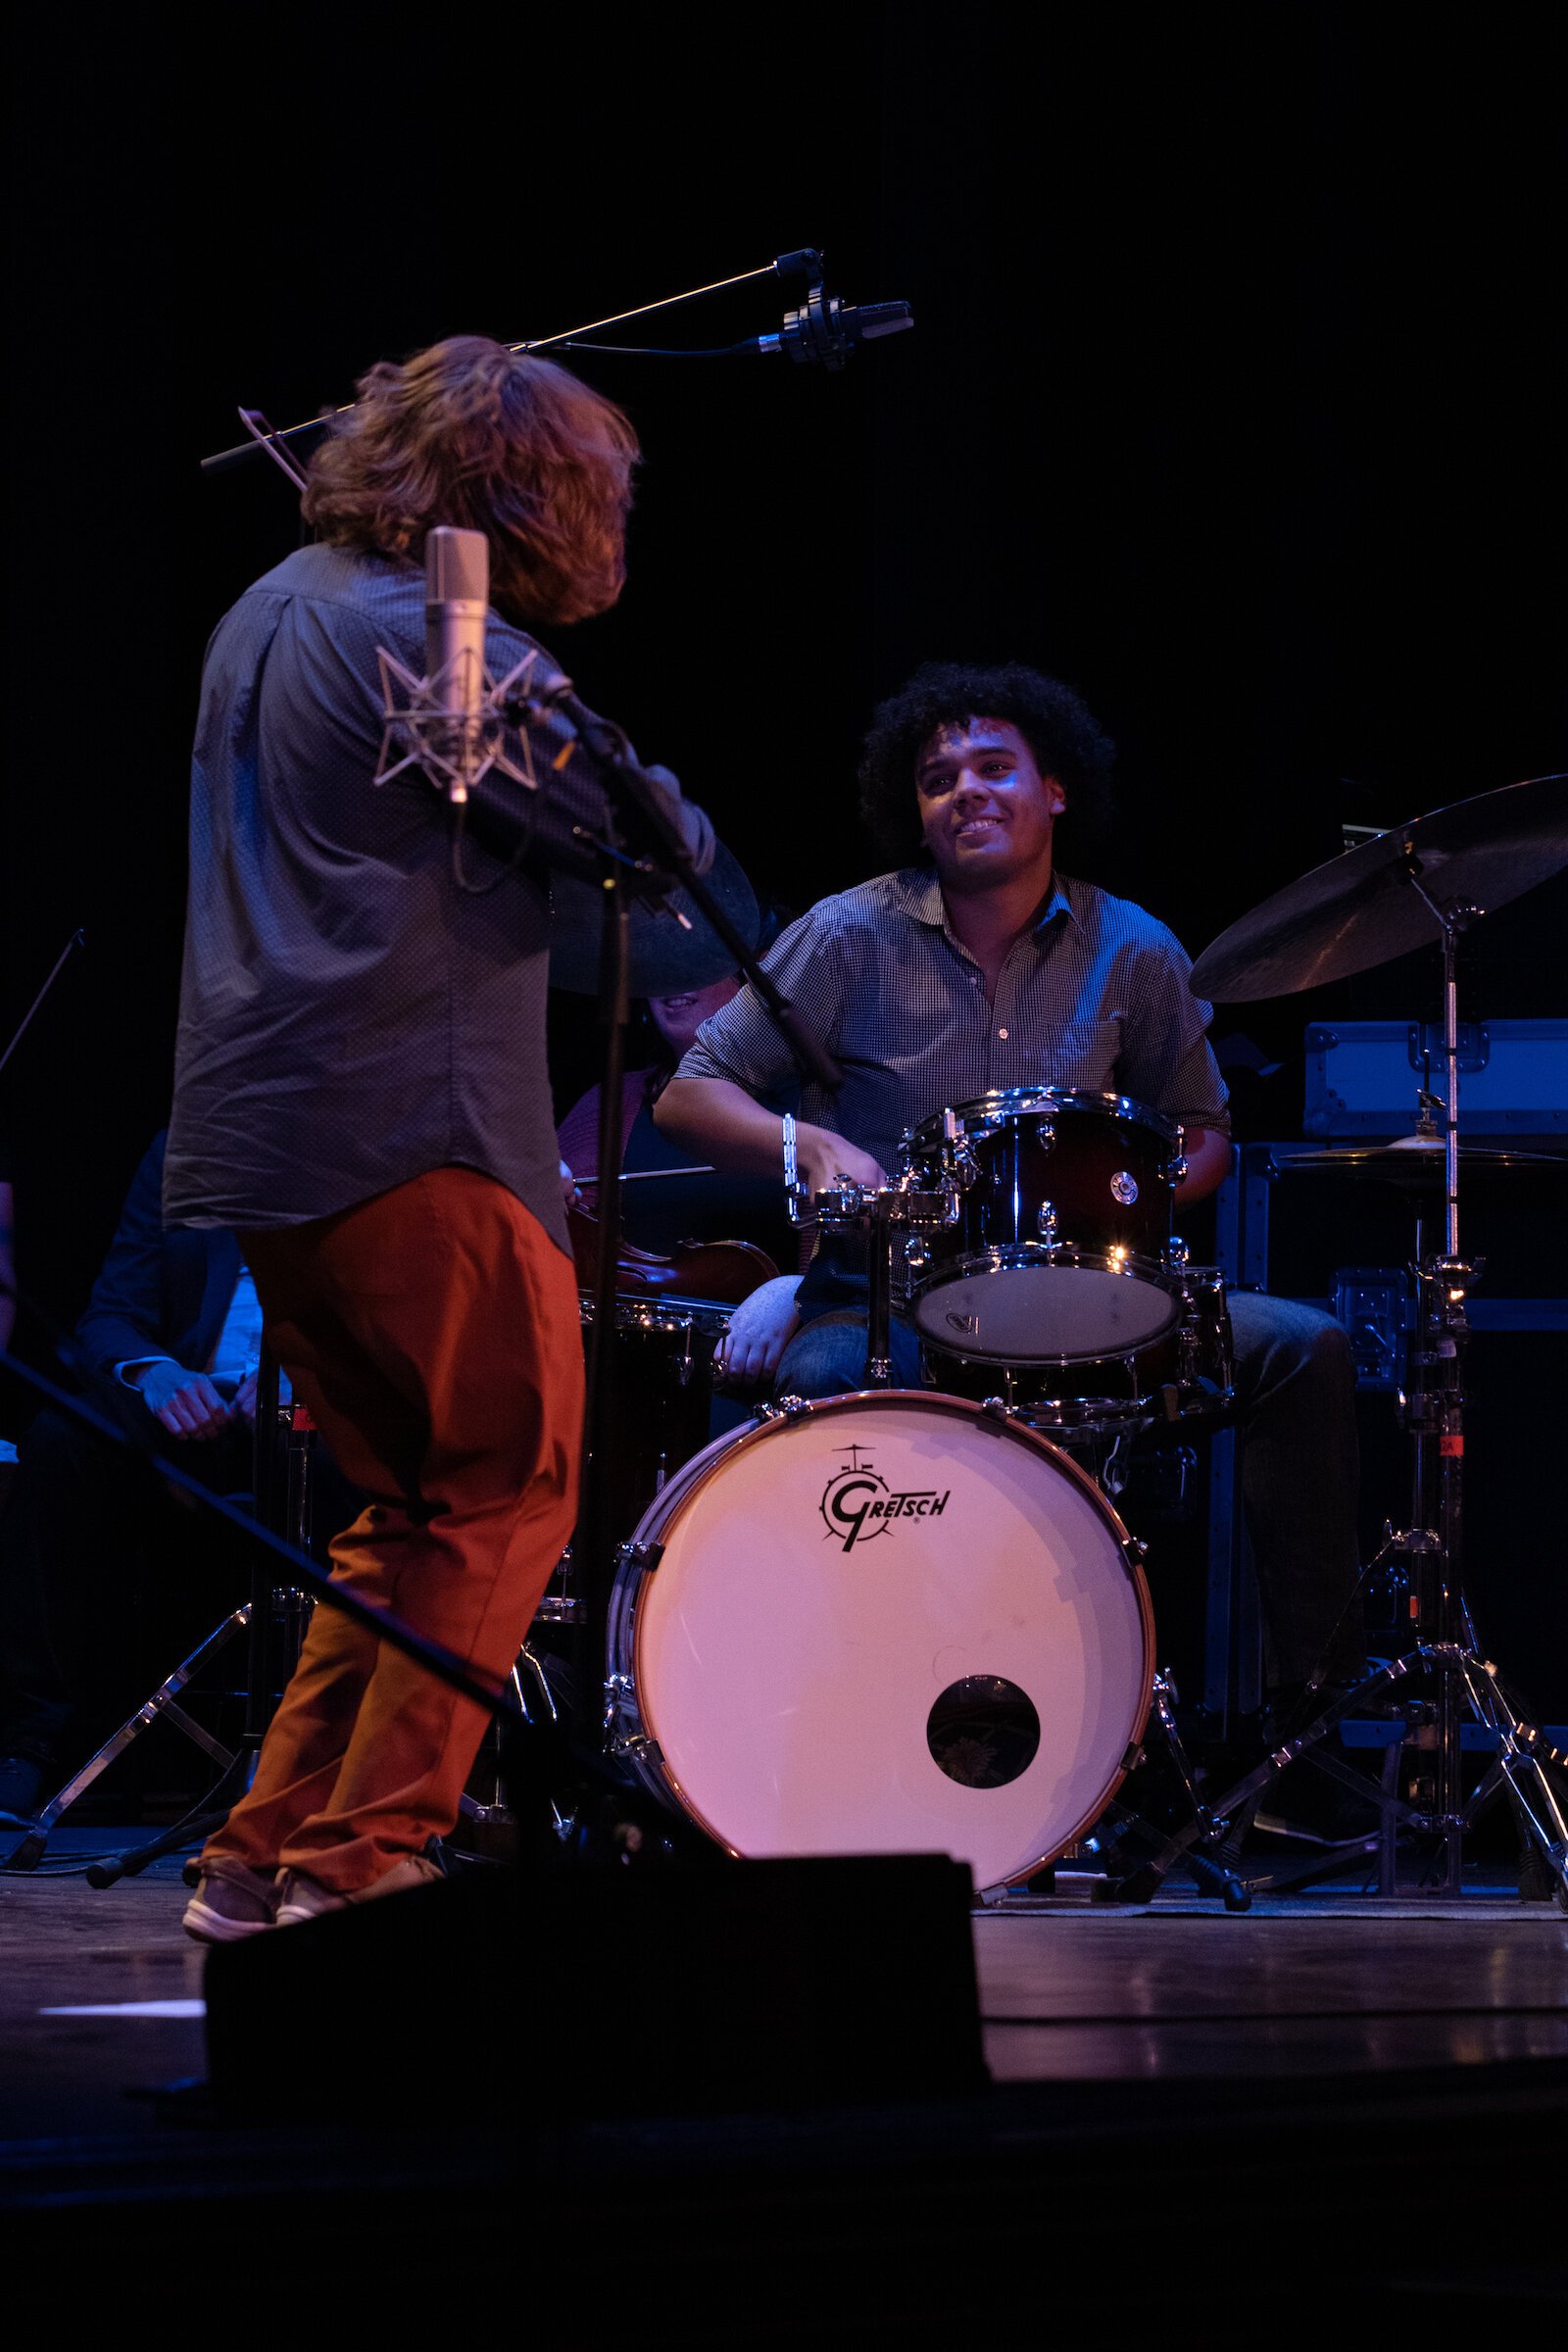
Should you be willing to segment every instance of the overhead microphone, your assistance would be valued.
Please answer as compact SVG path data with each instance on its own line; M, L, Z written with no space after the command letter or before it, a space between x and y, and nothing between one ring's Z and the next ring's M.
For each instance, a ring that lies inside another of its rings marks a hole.
M799 365L821 365L832 371L842 368L857 344L875 340L914 327L912 306L903 301L852 306L827 292L820 282L810 286L805 305L787 315L781 330L774 334L759 336L740 348L753 348L764 355L783 353Z
M416 677L384 648L377 649L382 690L384 731L374 783L383 784L413 765L419 765L454 805L462 805L492 767L531 787L537 780L508 758L504 749L502 700L537 657L531 651L498 687L485 662L485 633L488 611L489 548L483 532L438 524L428 532L425 548L425 676Z

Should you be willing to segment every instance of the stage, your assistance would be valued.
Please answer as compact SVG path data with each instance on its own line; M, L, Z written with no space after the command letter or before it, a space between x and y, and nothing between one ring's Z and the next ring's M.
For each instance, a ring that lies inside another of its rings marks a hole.
M395 2310L447 2284L517 2294L521 2312L562 2324L561 2340L778 2341L808 2326L817 2340L919 2341L1024 2306L1083 2341L1120 2316L1150 2323L1179 2301L1212 2340L1239 2340L1259 2324L1252 2296L1276 2300L1273 2333L1352 2294L1359 2319L1446 2311L1529 2316L1568 2298L1555 2223L1568 2080L1568 1922L1550 1903L1521 1903L1497 1871L1461 1899L1370 1899L1347 1882L1237 1915L1172 1887L1148 1907L1043 1902L983 1908L972 1923L991 2087L968 2099L919 2099L783 2114L594 2120L497 2115L493 2128L256 2125L166 2087L203 2074L202 1952L182 1936L177 1863L100 1893L74 1876L3 1881L4 2193L10 2237L60 2264L120 2262L167 2236L184 2268L271 2240L330 2300L345 2230L376 2257L355 2275L359 2309ZM103 1830L56 1837L51 1869L115 1843ZM418 2070L417 1987L410 1987L409 2045L392 2063ZM900 1920L888 1917L885 1967L900 1969ZM540 2034L569 2031L570 1987ZM485 2064L485 2024L474 2017L473 2061Z

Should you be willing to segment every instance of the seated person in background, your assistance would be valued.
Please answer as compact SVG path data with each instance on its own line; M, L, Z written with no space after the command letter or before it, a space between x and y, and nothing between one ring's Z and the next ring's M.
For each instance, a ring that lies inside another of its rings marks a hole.
M845 1070L838 1094L804 1088L797 1144L800 1181L817 1192L838 1176L875 1187L896 1162L901 1130L998 1089L1039 1085L1124 1093L1184 1123L1187 1172L1177 1202L1200 1200L1221 1183L1230 1159L1225 1090L1205 1037L1210 1010L1190 993L1187 956L1166 927L1140 907L1058 871L1052 852L1056 821L1095 802L1108 782L1112 748L1070 689L1031 669L929 665L876 712L861 772L863 814L901 867L823 902L782 935L766 960L773 979ZM1244 1431L1243 1489L1269 1635L1277 1713L1292 1715L1308 1681L1353 1682L1365 1666L1357 1579L1355 1375L1345 1334L1331 1318L1288 1300L1233 1293L1237 1416ZM780 1119L769 1106L793 1076L788 1053L747 989L710 1020L658 1103L658 1123L677 1145L733 1168L782 1176ZM774 1360L779 1388L814 1397L859 1388L866 1331L864 1246L849 1235L823 1242L793 1302L760 1301L753 1316ZM913 1326L896 1317L891 1338L895 1385L921 1385L921 1351Z
M730 1003L741 986L741 975L732 970L711 981L692 983L645 998L648 1022L656 1034L652 1059L637 1052L637 1029L630 1031L628 1056L638 1061L623 1078L621 1137L623 1173L641 1178L622 1192L621 1214L625 1239L643 1250L673 1255L684 1242L749 1241L781 1266L796 1266L801 1238L789 1219L780 1187L766 1177L712 1170L660 1133L653 1109L705 1020ZM596 1083L567 1110L557 1131L565 1198L590 1213L595 1210L601 1091ZM751 905L747 920L731 906L732 918L764 952L788 918L771 905L760 912L737 866L734 877ZM791 1274L787 1290L792 1298L797 1278Z
M256 1297L234 1235L221 1230L165 1229L161 1209L165 1134L158 1134L130 1184L116 1233L74 1336L82 1369L136 1392L147 1414L149 1438L173 1448L203 1482L220 1493L250 1493L261 1321ZM57 1637L90 1622L99 1580L119 1572L137 1514L163 1507L159 1490L144 1480L140 1463L57 1407L44 1406L21 1442L19 1466L0 1523L0 1826L25 1826L46 1787L63 1777L62 1752L76 1704L76 1690L57 1652Z

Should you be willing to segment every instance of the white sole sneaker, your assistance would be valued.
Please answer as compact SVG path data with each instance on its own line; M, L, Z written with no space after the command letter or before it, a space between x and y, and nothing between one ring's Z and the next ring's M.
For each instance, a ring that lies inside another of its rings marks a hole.
M439 1881L444 1875L437 1866L422 1855L406 1856L372 1886L345 1895L326 1888L300 1872L284 1872L282 1896L275 1913L275 1923L280 1926L302 1924L328 1913Z
M187 1904L181 1923L185 1933L197 1940L212 1943L236 1942L269 1931L274 1923L271 1919L243 1921L228 1917L208 1905L198 1892Z

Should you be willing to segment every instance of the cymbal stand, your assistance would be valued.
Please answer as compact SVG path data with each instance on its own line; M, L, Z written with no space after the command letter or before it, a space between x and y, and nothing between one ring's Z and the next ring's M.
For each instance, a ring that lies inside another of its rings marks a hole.
M1464 1839L1490 1798L1506 1789L1528 1850L1536 1850L1558 1907L1568 1912L1568 1762L1522 1714L1497 1669L1480 1650L1463 1588L1464 1366L1468 1295L1485 1268L1462 1253L1459 1217L1458 941L1483 909L1461 903L1442 907L1422 886L1420 859L1407 849L1404 876L1439 923L1443 944L1446 1096L1444 1106L1445 1216L1442 1250L1423 1256L1420 1223L1416 1235L1417 1379L1406 1401L1406 1429L1411 1445L1413 1528L1390 1539L1383 1557L1398 1551L1411 1563L1410 1622L1419 1639L1411 1650L1356 1687L1210 1806L1214 1818L1235 1817L1271 1780L1363 1704L1416 1672L1431 1677L1431 1763L1423 1802L1411 1807L1386 1792L1385 1815L1442 1847L1441 1892L1460 1894ZM1496 1740L1495 1760L1466 1803L1462 1787L1462 1727L1468 1714ZM1298 1883L1302 1873L1286 1871L1250 1885ZM1375 1850L1379 1840L1369 1837L1343 1850ZM1340 1779L1348 1769L1325 1757L1322 1767ZM1180 1842L1191 1842L1204 1833L1195 1824ZM1395 1891L1386 1870L1383 1891Z

